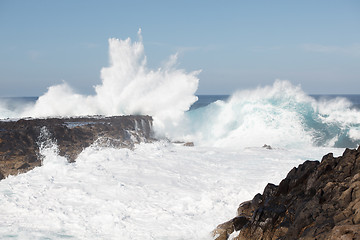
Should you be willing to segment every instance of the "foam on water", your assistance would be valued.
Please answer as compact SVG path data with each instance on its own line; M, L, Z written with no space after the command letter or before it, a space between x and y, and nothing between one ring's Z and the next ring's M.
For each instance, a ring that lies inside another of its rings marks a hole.
M46 129L43 130L40 147L44 165L22 175L8 177L0 182L0 239L158 239L210 239L209 233L218 224L235 216L239 202L251 199L255 194L263 189L267 182L278 183L292 167L308 159L319 158L325 153L334 149L310 149L305 153L299 150L252 148L231 151L210 147L197 147L189 148L160 141L152 144L139 144L134 151L126 149L105 148L94 145L84 150L73 164L57 154L57 146L47 138ZM340 154L340 149L335 149L335 154Z

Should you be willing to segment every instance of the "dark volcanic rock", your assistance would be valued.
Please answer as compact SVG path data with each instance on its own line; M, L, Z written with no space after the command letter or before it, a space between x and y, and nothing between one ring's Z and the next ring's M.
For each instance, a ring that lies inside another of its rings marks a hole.
M241 240L246 239L326 239L360 239L360 147L356 150L346 149L342 156L334 158L332 154L325 155L320 163L316 161L307 161L290 171L285 179L280 182L279 186L268 184L265 188L263 194L257 194L252 201L245 202L240 205L238 211L238 216L224 224L220 224L213 232L217 239L227 239L229 235L235 231L240 231L235 239Z
M27 119L23 119L16 121L0 121L0 180L9 175L25 172L41 165L41 157L39 154L39 149L40 145L47 141L57 142L59 150L59 155L66 157L69 162L73 162L81 151L95 142L102 145L117 147L125 147L132 148L134 143L152 141L151 136L152 118L149 116L116 116L114 117L94 117L72 118Z

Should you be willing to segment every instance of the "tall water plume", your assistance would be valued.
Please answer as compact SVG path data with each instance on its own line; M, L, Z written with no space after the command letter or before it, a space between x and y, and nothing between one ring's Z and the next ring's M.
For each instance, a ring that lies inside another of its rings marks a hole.
M125 40L121 40L114 38L109 38L109 56L110 60L109 67L104 67L101 71L101 84L95 86L95 95L89 95L89 96L78 94L65 82L61 84L49 87L48 91L44 95L40 96L36 104L22 113L23 117L75 116L90 115L116 115L145 114L153 116L155 128L161 133L166 134L167 126L176 126L181 120L184 114L197 99L194 94L198 87L198 71L188 73L184 70L175 68L175 64L177 59L177 55L172 55L164 67L153 70L147 68L146 57L144 53L144 46L142 41L141 30L138 31L139 40L133 43L129 37Z

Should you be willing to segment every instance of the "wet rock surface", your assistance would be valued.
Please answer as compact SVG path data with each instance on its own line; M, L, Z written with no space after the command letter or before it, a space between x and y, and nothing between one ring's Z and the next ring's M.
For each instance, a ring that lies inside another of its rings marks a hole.
M66 118L30 119L21 119L17 121L0 121L0 180L8 176L28 171L41 164L41 157L39 154L39 146L45 141L50 140L57 143L59 150L59 155L66 157L69 162L73 162L81 151L95 142L103 146L122 147L132 148L136 143L152 141L151 131L152 123L152 118L149 116L123 116L105 117L98 116L94 117Z
M269 184L265 187L263 194L257 194L252 200L240 204L235 218L217 227L213 232L214 238L218 240L228 238L231 233L237 240L250 239L319 239L360 239L360 147L356 150L346 149L342 156L334 157L331 153L324 156L321 161L307 161L290 171L286 178L281 181L279 185Z

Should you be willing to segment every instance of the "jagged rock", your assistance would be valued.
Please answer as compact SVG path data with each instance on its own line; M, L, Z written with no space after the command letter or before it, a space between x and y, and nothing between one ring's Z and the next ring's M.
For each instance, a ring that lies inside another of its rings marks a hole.
M183 146L192 147L194 146L194 143L192 142L187 142L183 144Z
M228 236L232 233L233 233L235 229L234 228L233 220L230 220L230 221L223 223L217 226L217 227L212 233L213 236L215 240L224 240L228 239Z
M267 149L272 150L272 147L269 145L265 144L264 143L263 148Z
M16 121L0 121L0 180L10 175L26 172L41 164L41 156L39 156L39 147L44 141L51 140L57 143L59 150L59 155L66 157L69 162L73 162L81 151L92 144L96 141L97 144L115 147L133 147L134 143L144 142L152 140L151 136L152 118L149 116L124 116L104 117L98 116L96 117L68 118L28 119L23 119ZM45 131L47 136L43 136Z
M184 145L182 146L193 147L194 145L194 143L192 142L176 141L171 142L177 144L179 144Z
M332 154L328 154L323 157L321 163L317 161L307 161L290 171L285 179L280 182L279 186L268 184L265 188L263 194L257 194L252 201L241 203L238 209L238 216L226 223L232 224L234 231L239 231L238 236L234 238L238 240L249 239L279 239L283 240L292 239L360 239L360 147L356 150L346 149L342 156L334 158ZM242 223L234 227L234 222L240 217ZM229 235L223 234L221 239L227 239ZM217 229L224 226L220 224Z

